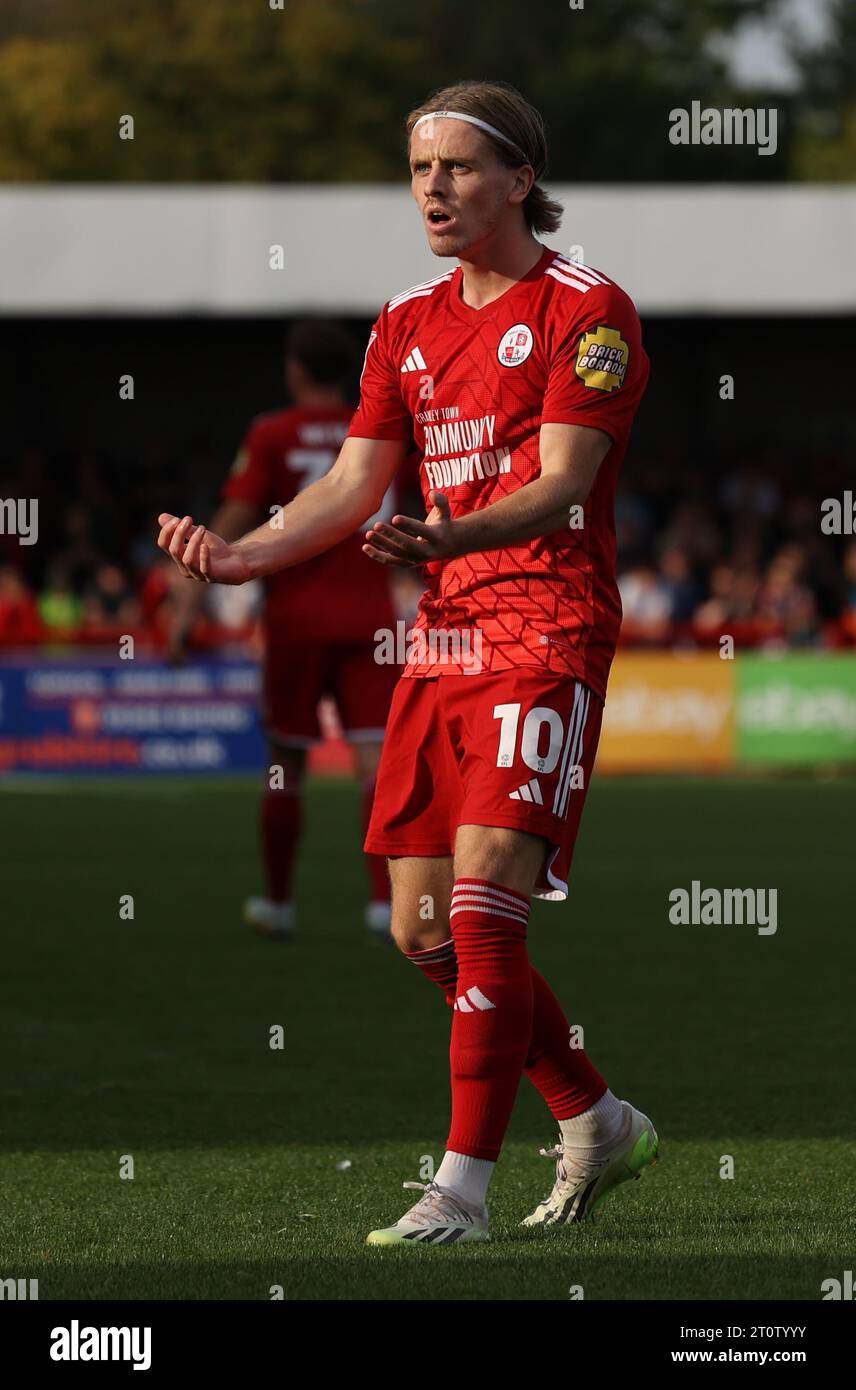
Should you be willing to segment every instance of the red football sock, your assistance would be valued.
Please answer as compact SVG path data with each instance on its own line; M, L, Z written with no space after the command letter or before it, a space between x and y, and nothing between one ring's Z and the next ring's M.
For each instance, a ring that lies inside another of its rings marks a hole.
M364 854L370 882L370 901L375 902L390 902L390 886L385 857L372 854ZM362 828L364 838L368 829L374 799L376 778L372 777L362 782L362 797L361 804Z
M429 979L443 990L450 1008L454 1006L456 995L456 988L458 969L454 943L451 938L437 946L422 950L404 953Z
M288 783L280 790L266 789L261 803L261 842L270 899L277 904L290 901L295 858L302 827L302 811L300 783Z
M543 976L530 964L533 992L533 1023L529 1049L523 1069L540 1093L557 1120L566 1119L583 1112L598 1101L607 1089L607 1084L582 1048L571 1048L570 1027L559 1002ZM454 942L450 939L436 947L405 954L425 975L442 989L450 1008L454 1005L457 993L457 965Z
M533 1029L525 1065L525 1072L544 1099L556 1120L566 1119L581 1113L597 1102L607 1090L607 1084L583 1050L571 1046L570 1027L560 1004L547 982L534 967L530 967L533 987Z
M458 964L457 996L453 1014L450 1051L452 1102L452 1122L446 1148L469 1157L496 1161L511 1115L532 1033L532 981L525 940L530 904L525 896L488 881L469 878L456 880L452 894L450 921Z

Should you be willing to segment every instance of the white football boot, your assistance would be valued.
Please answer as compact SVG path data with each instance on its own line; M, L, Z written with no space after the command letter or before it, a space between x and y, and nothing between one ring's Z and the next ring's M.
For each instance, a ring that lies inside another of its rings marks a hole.
M660 1140L649 1118L625 1101L620 1101L624 1112L624 1125L621 1133L602 1159L594 1160L576 1159L562 1140L553 1148L539 1150L544 1157L556 1158L556 1178L552 1191L522 1222L522 1226L550 1226L583 1221L609 1192L624 1181L640 1178L643 1167L656 1163Z
M251 897L244 902L243 915L245 923L261 935L270 939L289 940L293 937L295 929L295 912L293 903L279 904L261 897Z
M441 1187L432 1181L427 1184L407 1180L402 1187L423 1190L424 1196L392 1226L371 1231L365 1242L374 1245L412 1244L429 1245L445 1245L467 1240L489 1240L487 1207L477 1207L465 1202L449 1189Z

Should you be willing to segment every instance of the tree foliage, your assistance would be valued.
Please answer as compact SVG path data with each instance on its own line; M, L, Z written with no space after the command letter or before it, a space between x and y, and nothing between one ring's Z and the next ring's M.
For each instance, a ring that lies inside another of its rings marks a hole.
M161 181L329 181L396 180L404 175L402 126L405 113L431 90L463 77L499 78L514 83L541 109L549 126L553 181L701 181L811 177L821 167L832 177L854 176L818 134L825 119L839 122L841 150L854 149L854 107L842 91L853 74L852 51L833 98L824 98L824 67L819 62L809 74L805 109L791 99L775 158L737 147L675 147L668 141L669 113L673 107L771 104L769 95L732 90L714 39L731 33L742 19L764 14L772 0L586 0L581 10L562 0L433 1L424 7L395 0L283 0L283 9L270 8L279 0L149 0L141 6L116 5L114 0L7 0L0 9L0 178L7 180ZM134 117L134 140L119 139L120 117ZM842 2L840 23L853 40L856 27Z
M856 179L856 8L851 0L837 0L832 14L831 38L816 52L801 55L797 49L794 55L802 68L804 84L793 156L794 177L808 180L841 181Z

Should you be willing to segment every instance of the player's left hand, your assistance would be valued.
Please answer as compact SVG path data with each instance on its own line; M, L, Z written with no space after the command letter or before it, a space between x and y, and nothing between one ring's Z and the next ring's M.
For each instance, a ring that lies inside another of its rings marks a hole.
M433 507L425 522L399 515L393 517L391 523L377 522L366 534L366 544L362 547L364 552L378 563L396 566L417 566L433 561L451 558L457 553L455 546L455 523L451 520L449 500L444 493L434 490L428 494Z

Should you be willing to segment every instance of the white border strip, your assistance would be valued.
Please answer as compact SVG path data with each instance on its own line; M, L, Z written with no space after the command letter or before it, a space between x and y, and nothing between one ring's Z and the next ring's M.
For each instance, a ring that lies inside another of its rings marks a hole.
M424 289L457 264L433 257L406 183L398 185L297 185L279 186L7 184L0 187L0 313L53 314L256 314L333 313L375 317L384 303ZM549 184L549 191L566 207L562 227L546 243L565 257L573 246L631 295L642 313L729 314L844 313L856 311L856 280L851 249L856 243L856 188L852 185L724 185L568 186ZM283 269L270 269L271 246L283 247Z

